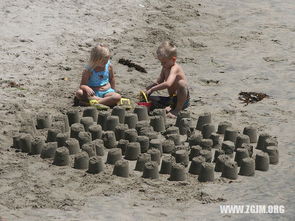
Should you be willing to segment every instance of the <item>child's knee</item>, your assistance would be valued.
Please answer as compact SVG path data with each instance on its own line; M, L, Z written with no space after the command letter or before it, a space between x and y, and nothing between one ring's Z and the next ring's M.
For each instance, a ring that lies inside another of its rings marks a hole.
M121 97L121 95L117 93L116 93L112 96L113 98L116 102L120 101Z
M83 90L79 89L78 89L75 94L75 96L79 98L83 96Z
M187 94L187 90L188 86L186 81L182 80L181 79L178 83L177 94L183 94L183 95Z
M178 83L178 87L181 88L187 88L187 82L184 80L179 80Z

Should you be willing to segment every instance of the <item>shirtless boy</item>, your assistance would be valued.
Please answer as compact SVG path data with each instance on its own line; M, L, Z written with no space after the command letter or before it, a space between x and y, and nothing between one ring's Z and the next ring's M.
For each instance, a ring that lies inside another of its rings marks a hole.
M183 70L180 65L176 63L177 55L177 51L175 46L169 41L164 41L166 42L161 43L157 50L157 59L161 62L162 68L160 75L155 83L152 84L146 88L147 92L146 91L147 95L151 95L154 92L160 90L167 89L170 98L172 102L170 107L166 108L168 117L175 118L179 111L183 110L189 106L189 94L187 80Z

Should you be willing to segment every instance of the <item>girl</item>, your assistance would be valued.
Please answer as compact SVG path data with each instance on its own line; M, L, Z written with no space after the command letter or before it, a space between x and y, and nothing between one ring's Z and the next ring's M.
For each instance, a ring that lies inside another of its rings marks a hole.
M121 100L121 95L115 92L115 81L113 68L110 62L110 50L105 46L101 44L95 46L91 51L89 62L82 74L82 77L79 90L76 93L76 98L82 103L97 104L101 104L109 106L114 106Z

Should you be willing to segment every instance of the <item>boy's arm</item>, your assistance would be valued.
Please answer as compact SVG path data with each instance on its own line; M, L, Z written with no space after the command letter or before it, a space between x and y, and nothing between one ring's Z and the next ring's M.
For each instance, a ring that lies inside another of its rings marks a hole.
M160 74L160 75L156 81L156 82L153 83L146 88L146 90L148 90L157 85L163 82L164 82L164 74L162 70Z
M159 77L158 78L156 82L156 84L160 84L160 83L164 82L165 77L164 74L163 70L162 70Z
M114 71L112 65L109 65L109 81L112 89L115 89L115 82Z
M168 88L172 86L176 79L176 70L173 68L172 68L168 77L166 81L163 81L163 82L156 85L149 89L147 93L150 94L155 91L162 90Z

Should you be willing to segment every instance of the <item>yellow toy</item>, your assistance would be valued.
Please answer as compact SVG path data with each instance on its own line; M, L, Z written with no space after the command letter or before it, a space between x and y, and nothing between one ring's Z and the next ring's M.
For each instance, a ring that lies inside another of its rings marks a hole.
M146 91L140 91L139 98L140 102L147 102L148 104L149 101L147 96L145 92Z
M89 100L89 102L90 106L94 106L95 107L99 110L109 110L110 108L110 107L99 103L99 101L95 99L93 99Z
M152 101L151 103L148 99L148 97L145 92L146 91L140 91L139 96L138 94L139 102L136 103L141 106L146 106L149 112L151 105L152 107Z
M133 104L132 106L131 101L131 100L127 98L121 98L118 104L116 105L122 106L126 108L128 110L132 109Z

